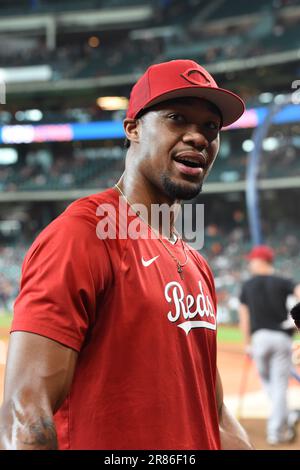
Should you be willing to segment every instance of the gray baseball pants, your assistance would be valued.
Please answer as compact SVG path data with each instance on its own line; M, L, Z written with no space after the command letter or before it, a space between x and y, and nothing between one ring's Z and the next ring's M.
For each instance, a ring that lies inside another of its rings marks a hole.
M283 332L265 329L260 329L252 335L251 349L253 358L255 362L265 390L269 397L271 402L271 413L267 423L267 438L280 438L286 429L288 416L287 392L291 366L291 356L292 340L290 336Z

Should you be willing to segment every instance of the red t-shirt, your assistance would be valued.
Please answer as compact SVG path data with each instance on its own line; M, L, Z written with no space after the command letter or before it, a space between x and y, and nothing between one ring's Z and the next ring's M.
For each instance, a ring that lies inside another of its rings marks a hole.
M115 189L78 200L72 204L38 236L26 256L22 272L21 291L16 301L12 331L22 330L45 336L79 352L74 378L69 395L55 415L55 419L60 449L220 449L217 406L215 396L216 372L216 303L213 279L208 265L198 253L187 248L188 262L183 269L184 279L180 277L174 261L166 249L158 240L110 239L100 239L98 222L105 222L104 208L111 204L110 217L118 216L119 195ZM169 248L180 261L184 262L184 251L179 241L173 246L166 240ZM129 224L137 216L129 218Z

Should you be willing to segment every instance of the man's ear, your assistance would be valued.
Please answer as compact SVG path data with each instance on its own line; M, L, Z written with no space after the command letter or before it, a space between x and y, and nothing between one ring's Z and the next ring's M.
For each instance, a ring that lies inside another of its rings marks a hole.
M136 119L125 118L123 122L123 125L124 129L127 139L131 142L138 142L139 140L139 121L140 120Z

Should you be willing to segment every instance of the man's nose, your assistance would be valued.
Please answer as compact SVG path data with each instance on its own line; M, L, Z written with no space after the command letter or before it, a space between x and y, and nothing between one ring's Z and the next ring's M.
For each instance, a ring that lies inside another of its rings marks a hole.
M201 149L206 148L210 145L208 140L202 131L196 128L192 128L187 131L186 132L183 137L183 142L187 144L189 144L196 148L200 148Z

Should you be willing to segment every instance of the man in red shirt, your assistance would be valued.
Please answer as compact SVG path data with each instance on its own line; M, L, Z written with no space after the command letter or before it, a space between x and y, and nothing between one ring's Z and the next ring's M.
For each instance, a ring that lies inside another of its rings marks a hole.
M165 204L172 209L177 201L196 196L217 155L220 128L237 120L244 111L243 101L231 92L220 89L206 70L191 60L178 60L151 66L133 88L124 125L128 146L125 171L116 187L74 202L36 238L24 261L20 294L16 301L7 366L4 401L1 412L1 447L8 449L249 449L251 445L244 431L223 404L222 386L216 368L216 301L213 277L207 264L200 254L186 245L174 228L174 210L169 211L169 227L150 216L147 221L135 207L138 203L149 215L154 204ZM143 232L144 236L136 237L136 232Z

